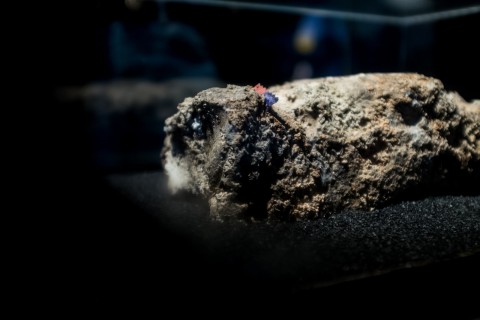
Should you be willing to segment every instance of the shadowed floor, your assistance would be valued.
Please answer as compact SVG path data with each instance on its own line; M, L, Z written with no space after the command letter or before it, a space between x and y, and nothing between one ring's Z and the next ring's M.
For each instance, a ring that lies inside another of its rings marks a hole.
M200 312L216 312L215 304L239 309L239 313L248 313L257 307L272 314L315 312L319 314L385 316L378 306L389 307L388 317L453 315L456 319L470 319L480 314L475 305L476 288L480 285L478 273L480 265L480 197L441 197L412 202L405 202L370 213L344 212L323 220L288 223L260 223L248 224L236 221L216 222L208 219L208 206L202 200L190 195L171 196L167 191L166 178L162 172L110 175L106 181L108 192L102 202L106 210L100 221L88 277L93 285L89 299L94 305L117 311L132 308L146 310L152 308L160 314L176 305L201 304Z

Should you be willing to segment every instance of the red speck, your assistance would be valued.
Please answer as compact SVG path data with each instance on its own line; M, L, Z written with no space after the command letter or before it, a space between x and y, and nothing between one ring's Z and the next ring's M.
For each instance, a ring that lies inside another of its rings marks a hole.
M268 90L264 87L259 83L252 88L259 94L263 94Z

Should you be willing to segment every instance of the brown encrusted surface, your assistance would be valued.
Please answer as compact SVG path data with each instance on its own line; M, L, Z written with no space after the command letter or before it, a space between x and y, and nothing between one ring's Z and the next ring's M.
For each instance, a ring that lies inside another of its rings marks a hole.
M353 76L325 78L297 81L269 88L279 99L270 112L264 112L263 98L249 87L232 86L208 89L181 103L176 114L167 119L165 129L167 136L162 154L164 166L169 176L172 191L185 190L198 193L208 198L212 215L219 218L230 216L283 219L324 217L345 208L370 210L413 195L428 195L474 185L480 178L480 103L466 103L458 94L446 92L439 80L416 74L361 74Z

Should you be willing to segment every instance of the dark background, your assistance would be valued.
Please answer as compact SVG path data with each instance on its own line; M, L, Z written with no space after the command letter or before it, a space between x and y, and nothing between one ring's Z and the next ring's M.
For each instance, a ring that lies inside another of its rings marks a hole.
M162 126L165 117L175 112L175 105L186 97L210 86L223 86L229 83L243 85L261 83L266 86L278 84L298 78L353 74L363 72L417 72L440 79L448 90L457 91L467 100L478 98L477 83L470 78L480 71L478 52L472 47L480 22L479 14L403 27L378 23L306 16L273 12L175 3L161 4L149 1L140 2L138 7L125 5L124 1L100 0L80 2L71 2L52 7L55 13L52 26L37 49L46 53L45 60L40 60L53 87L58 109L53 114L80 140L77 147L88 148L77 155L87 157L84 164L104 172L114 172L161 169L157 156L164 138ZM424 1L412 2L409 7L394 0L358 2L346 1L266 2L277 4L305 6L396 16L405 16L473 5L476 1ZM140 93L134 91L135 82L147 82L160 86L170 93L169 101L155 102L151 100L128 104L125 99L109 100L106 87L122 92L132 91L133 100L139 100ZM296 35L306 32L315 44L315 48L303 52L295 46ZM120 81L129 81L130 88L112 88ZM77 89L77 96L65 94L66 89ZM93 86L98 94L92 98L88 93ZM164 112L156 119L151 114L156 112ZM69 98L58 101L58 95ZM123 114L114 111L123 108ZM169 83L173 78L180 82ZM101 106L110 102L110 107ZM66 117L59 116L66 111Z
M202 278L202 270L211 276L210 263L191 273L203 255L195 250L188 237L180 236L146 212L144 208L113 189L105 177L114 174L162 171L159 155L163 142L163 120L174 112L178 102L213 83L223 86L229 83L243 85L261 83L267 86L293 80L297 66L308 66L305 75L316 77L364 72L416 72L439 78L448 90L458 91L466 100L479 98L478 83L470 79L480 72L478 53L473 47L480 25L479 14L403 28L376 23L343 21L339 19L314 19L310 23L325 31L316 39L316 49L306 54L300 53L292 43L304 16L271 12L179 4L159 5L153 2L144 2L136 9L126 6L124 1L98 0L42 4L44 11L27 10L37 21L17 40L23 50L22 61L28 67L17 87L22 89L16 100L22 115L17 119L29 129L21 151L27 154L21 166L31 172L28 187L21 183L18 188L28 195L17 202L18 206L46 210L47 214L40 219L50 227L40 232L49 240L37 260L48 269L39 276L61 279L51 283L70 314L78 314L100 306L108 312L123 310L122 306L164 308L156 311L175 309L173 301L188 305L197 301L202 303L204 314L216 301L247 314L269 294L279 300L263 305L266 312L282 304L288 306L289 296L278 297L273 294L274 288L254 295L255 286L233 293L219 278L211 287L218 291L209 300L209 280ZM435 303L422 304L424 299L432 298L443 305L452 304L448 310L453 314L466 295L445 298L443 292L464 290L478 263L478 258L472 262L468 261L358 283L341 285L328 290L297 296L288 309L293 315L299 309L346 314L368 314L385 304L403 317L414 313L412 306L423 307L422 316L440 316L442 308L435 311ZM433 1L416 8L397 7L386 1L299 1L262 1L268 3L314 6L351 11L403 16L476 4L476 1ZM469 301L456 316L469 319L478 314ZM397 290L409 290L405 308L398 301L404 295ZM158 303L162 290L171 295L166 304ZM436 284L438 279L453 272L459 277L449 277L443 285ZM35 87L32 102L22 88ZM128 98L131 91L131 99L116 100L111 97L121 93ZM319 300L326 301L318 310L314 307ZM342 308L342 303L355 306L351 310ZM425 280L415 288L420 278ZM191 291L192 282L197 288Z
M315 52L304 57L293 48L293 37L303 16L292 14L175 3L159 5L155 2L145 1L134 9L117 0L74 2L57 6L56 17L58 23L53 26L52 61L56 70L52 75L57 85L82 84L94 81L118 78L147 78L159 81L178 76L202 75L200 71L175 71L159 68L161 61L175 54L186 66L207 61L213 63L216 73L211 74L229 83L247 83L261 81L271 85L292 79L292 66L298 59L306 59L319 68L312 76L331 75L319 67L332 63L334 53L327 54L322 51L338 50L344 40L338 30L345 27L349 44L336 53L346 59L334 62L342 66L334 74L349 74L361 72L384 72L407 71L425 73L443 80L449 89L461 92L467 99L475 97L475 87L463 78L466 70L479 71L476 53L471 46L479 23L478 14L416 25L405 28L378 23L361 22L338 19L324 19L316 27L326 30ZM357 2L344 0L340 1L302 1L298 2L278 1L264 1L260 3L276 3L295 6L307 6L395 16L406 16L479 4L475 1L418 1L421 5L411 9L394 6L394 0ZM115 44L115 36L111 26L118 22L131 37ZM112 59L122 59L130 66L129 72L113 65ZM180 25L185 28L177 33L167 34L172 25ZM129 47L137 47L136 54L125 54ZM340 25L336 27L327 27L328 23ZM417 33L426 29L429 33Z

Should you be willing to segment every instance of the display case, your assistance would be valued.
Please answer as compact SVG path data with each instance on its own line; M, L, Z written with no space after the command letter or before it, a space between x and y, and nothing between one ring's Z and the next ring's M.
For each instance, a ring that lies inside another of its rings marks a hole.
M260 83L268 86L296 79L375 72L415 72L440 79L448 90L457 91L467 100L478 98L478 87L468 78L479 71L476 50L472 47L478 25L479 10L474 1L453 2L441 1L377 1L362 3L351 1L256 2L212 1L97 1L89 5L67 6L62 17L70 36L59 36L54 56L56 66L54 75L62 101L82 101L85 113L90 117L85 125L91 151L90 165L108 171L159 169L158 152L163 140L163 120L175 111L176 105L185 98L207 88L229 84L246 85Z
M383 0L365 1L222 1L100 0L88 2L61 4L55 17L58 27L51 35L51 75L57 124L69 143L59 143L56 153L68 161L62 167L61 181L69 188L63 200L68 212L83 221L81 230L89 230L81 237L81 256L87 266L82 287L85 305L117 311L126 308L146 308L160 314L179 302L184 308L200 302L203 311L225 305L233 312L252 312L257 307L272 314L311 312L349 316L359 314L389 318L448 314L453 319L471 319L480 316L478 307L479 263L480 198L478 194L449 195L396 204L373 213L347 213L331 219L293 223L220 223L210 221L206 202L191 194L172 195L168 192L160 155L165 140L164 121L176 112L179 103L205 89L233 84L243 86L260 83L267 87L296 80L367 73L413 72L440 79L447 90L458 92L467 102L480 98L478 82L473 80L480 71L479 55L476 46L480 24L480 6L478 1ZM381 303L391 308L380 312Z

